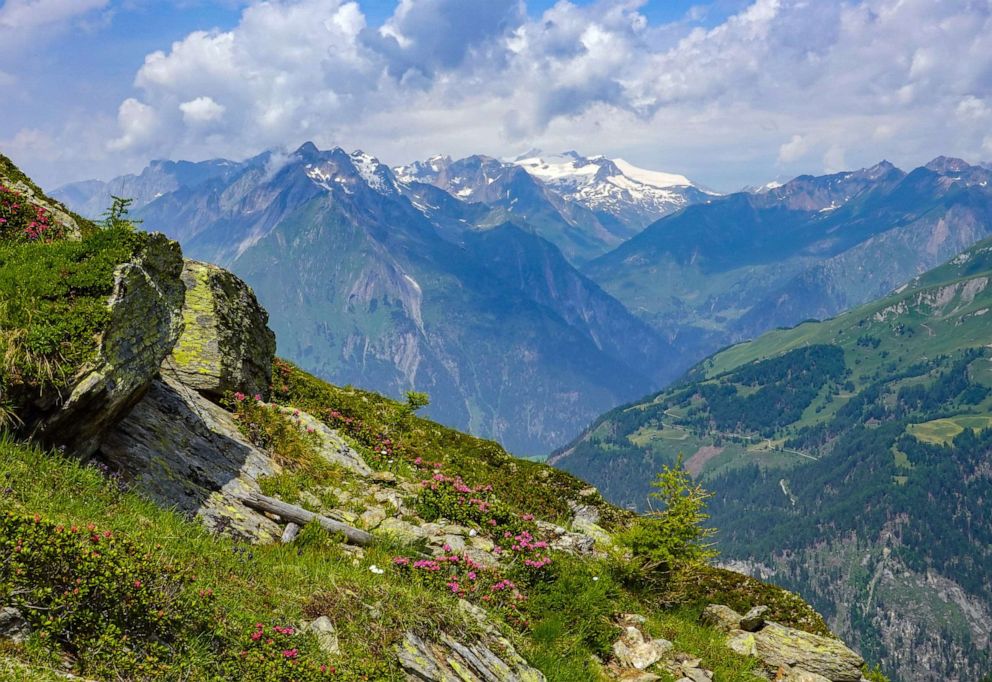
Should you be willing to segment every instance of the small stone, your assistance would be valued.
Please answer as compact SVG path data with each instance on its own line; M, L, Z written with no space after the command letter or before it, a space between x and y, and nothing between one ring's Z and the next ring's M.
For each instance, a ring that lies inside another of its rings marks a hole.
M394 484L397 482L397 478L394 473L387 471L376 471L371 474L371 479L376 482L386 484Z
M694 667L692 668L683 668L683 675L694 682L709 682L712 678L712 673L703 669Z
M403 506L403 499L397 492L389 490L381 490L374 493L373 498L376 502L389 504L398 510Z
M399 519L391 518L386 518L380 524L377 529L379 534L390 535L401 542L409 544L425 538L425 534L421 528Z
M769 607L762 605L751 609L740 619L740 629L750 632L755 632L761 629L765 624L765 620L764 615L769 611Z
M332 621L326 616L321 616L316 619L302 626L301 630L305 632L310 632L314 634L321 650L330 655L336 655L340 653L340 649L335 627Z
M711 604L705 608L700 618L701 622L722 631L727 632L739 629L741 619L741 615L732 609L726 606L717 604Z
M642 632L634 626L627 626L620 638L613 644L613 652L617 659L623 666L643 670L649 667L661 659L673 647L672 643L664 639L646 640Z
M579 491L578 494L581 497L590 497L598 494L598 490L594 487L590 486Z
M378 527L387 517L385 510L377 507L373 507L362 513L359 518L359 522L362 527L367 530L371 530Z
M470 543L472 547L485 552L492 552L495 546L494 542L488 538L481 536L475 536L470 538Z
M0 639L7 639L18 644L25 642L28 638L30 630L29 626L20 611L13 607L4 607L0 609Z

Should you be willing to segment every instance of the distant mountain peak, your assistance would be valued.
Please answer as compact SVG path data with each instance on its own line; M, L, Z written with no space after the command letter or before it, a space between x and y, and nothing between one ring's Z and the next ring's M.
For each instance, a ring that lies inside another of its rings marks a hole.
M937 157L925 165L926 169L942 174L950 172L954 173L964 171L970 169L971 165L959 158L943 156L942 155Z

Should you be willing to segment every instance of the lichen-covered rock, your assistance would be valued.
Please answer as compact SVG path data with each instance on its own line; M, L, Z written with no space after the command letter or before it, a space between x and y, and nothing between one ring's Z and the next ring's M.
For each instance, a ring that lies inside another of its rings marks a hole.
M743 617L735 611L723 605L714 604L706 607L700 619L703 623L729 633L727 647L739 654L758 658L767 669L774 672L780 669L789 674L785 679L800 679L802 674L806 674L805 679L817 679L808 675L819 676L833 682L858 682L861 678L861 669L865 660L839 640L810 633L763 620L763 611L757 612L754 608L747 616L755 616L746 624L757 627L754 632L741 629ZM761 626L756 625L758 620L762 621Z
M771 668L782 666L819 675L833 682L858 682L861 678L861 668L864 663L863 658L847 647L841 641L804 632L769 622L760 631L753 633L758 658Z
M7 606L0 609L0 640L8 640L16 644L24 643L28 638L30 634L30 628L22 613L16 608Z
M182 261L179 245L160 234L152 234L132 260L119 266L115 272L114 290L109 302L110 320L100 340L96 360L74 384L68 398L60 405L50 405L46 415L33 429L33 436L52 446L62 446L76 456L87 457L96 450L104 433L123 417L145 392L157 374L159 366L175 344L182 329L181 311L184 289L181 279Z
M239 500L250 491L258 492L257 478L275 473L273 464L267 455L244 439L231 415L195 392L167 377L155 382L145 397L105 439L100 449L105 461L128 482L155 501L202 519L208 527L254 541L270 541L280 538L281 528L264 515L243 505Z
M468 619L474 620L482 635L479 640L471 644L466 644L442 632L436 641L427 641L409 631L396 649L398 659L409 680L428 682L543 682L547 679L541 672L528 665L511 644L491 623L483 610L461 599L459 606Z
M639 628L632 625L627 625L621 637L613 644L613 653L622 667L643 670L658 662L667 653L673 648L673 644L667 640L646 638Z
M701 615L700 619L703 624L708 625L722 631L727 632L739 629L739 627L742 616L732 609L726 606L718 604L711 604L706 607Z
M340 465L349 470L360 475L365 476L372 474L372 470L366 463L362 455L349 445L339 433L311 415L301 410L293 408L275 406L280 410L290 415L303 428L317 437L319 454L329 462Z
M162 365L163 372L175 377L185 385L215 398L238 391L251 395L259 394L267 398L276 343L274 334L268 326L268 315L258 302L251 288L232 273L214 265L186 259L182 273L186 294L182 312L185 328L171 354Z
M321 616L312 621L304 623L301 627L301 631L313 633L321 650L330 655L336 655L340 653L340 647L335 628L333 622L326 616Z

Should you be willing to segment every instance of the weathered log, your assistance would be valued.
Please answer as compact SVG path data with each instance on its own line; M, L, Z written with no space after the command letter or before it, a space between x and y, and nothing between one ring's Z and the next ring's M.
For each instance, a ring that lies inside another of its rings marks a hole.
M366 532L346 524L309 511L298 506L289 504L276 499L253 492L249 492L242 500L245 505L256 510L274 514L286 521L302 526L315 520L324 528L330 532L343 534L347 541L352 544L363 546L370 544L372 540L372 535Z
M288 522L281 537L281 543L286 544L291 543L296 537L300 529L299 525L293 522Z

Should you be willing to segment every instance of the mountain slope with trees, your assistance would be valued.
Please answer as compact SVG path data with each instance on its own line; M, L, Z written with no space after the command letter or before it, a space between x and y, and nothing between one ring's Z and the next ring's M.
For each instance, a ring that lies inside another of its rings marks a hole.
M988 670L987 650L992 629L992 563L992 497L992 356L987 346L992 335L992 241L983 241L941 266L912 280L892 295L824 321L771 332L708 357L668 390L604 415L574 443L551 457L555 465L594 481L614 502L644 506L646 473L684 453L688 470L716 492L713 516L724 558L808 596L828 617L829 622L902 679L971 679Z

